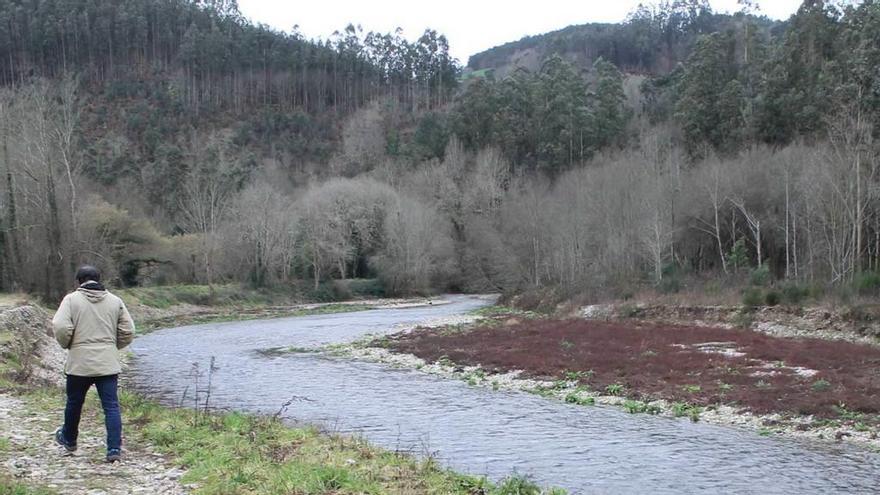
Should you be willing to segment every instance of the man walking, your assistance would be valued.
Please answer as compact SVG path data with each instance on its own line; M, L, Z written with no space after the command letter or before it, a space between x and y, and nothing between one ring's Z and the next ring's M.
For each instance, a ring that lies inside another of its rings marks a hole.
M118 350L130 345L134 335L134 323L123 301L107 291L101 283L100 272L93 266L81 266L76 274L77 290L64 297L52 321L55 338L62 348L70 350L65 367L67 400L64 415L64 424L55 433L55 440L69 452L76 451L79 425L82 407L89 388L95 384L104 411L107 436L107 462L115 462L121 459L121 440L122 432L121 415L117 395L117 380L121 369Z

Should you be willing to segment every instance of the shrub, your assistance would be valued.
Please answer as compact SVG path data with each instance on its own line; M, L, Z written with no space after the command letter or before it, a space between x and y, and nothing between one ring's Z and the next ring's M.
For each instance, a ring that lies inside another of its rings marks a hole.
M763 294L761 290L757 288L752 287L747 289L743 293L743 297L742 301L744 306L747 308L753 308L761 306L764 302Z
M387 294L384 285L380 279L352 279L348 281L348 288L354 297L365 297L376 298L383 297Z
M880 273L873 271L868 271L859 274L855 279L854 283L857 291L860 295L873 295L880 292Z
M750 277L750 284L754 286L765 286L769 283L771 279L771 275L769 269L766 265L762 265L751 272Z
M682 285L680 279L676 275L672 275L661 279L657 287L658 291L665 294L677 293L681 291Z
M741 238L736 241L727 257L728 259L728 263L733 266L734 270L736 271L748 264L748 256L744 239Z
M764 301L767 306L777 306L780 302L782 298L780 293L774 290L771 290L766 293L764 297Z
M787 284L782 286L781 291L782 300L785 304L794 305L799 305L810 296L810 288L796 284Z

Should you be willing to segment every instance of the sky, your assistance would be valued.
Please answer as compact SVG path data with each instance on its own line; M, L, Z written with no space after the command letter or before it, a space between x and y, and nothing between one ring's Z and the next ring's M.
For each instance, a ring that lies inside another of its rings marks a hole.
M399 0L337 0L324 4L320 2L299 2L291 0L238 0L240 11L254 22L267 24L276 29L290 32L295 24L307 38L325 38L350 23L363 26L364 31L390 32L400 26L406 38L417 39L426 28L434 29L448 37L451 54L465 64L469 56L495 46L527 36L560 29L569 25L593 22L620 22L640 3L650 3L643 0L541 0L524 2L495 0L447 0L443 2L422 2ZM797 10L802 0L758 0L762 14L775 19L786 19ZM710 0L713 10L720 12L738 11L737 0Z

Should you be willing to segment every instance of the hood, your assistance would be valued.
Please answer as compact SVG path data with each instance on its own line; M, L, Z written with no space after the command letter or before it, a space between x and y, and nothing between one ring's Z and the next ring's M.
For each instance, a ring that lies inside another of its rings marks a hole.
M102 301L108 293L104 287L99 282L88 281L80 286L77 291L83 294L90 302L95 303Z

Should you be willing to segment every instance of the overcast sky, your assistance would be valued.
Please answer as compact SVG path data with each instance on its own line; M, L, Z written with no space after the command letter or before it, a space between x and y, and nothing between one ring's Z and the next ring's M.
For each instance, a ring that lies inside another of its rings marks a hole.
M389 32L398 27L403 28L405 37L416 39L428 26L446 35L450 42L452 55L466 65L469 56L489 48L530 35L543 33L574 24L593 22L620 22L641 0L542 0L523 2L496 0L447 0L443 2L424 2L397 0L338 0L325 2L300 2L289 0L238 0L241 12L253 21L267 24L277 29L289 32L294 25L299 25L301 33L310 38L326 38L336 30L342 30L348 23L361 24L365 31ZM786 19L797 10L802 0L759 0L762 13L772 18ZM709 0L716 11L737 11L737 0Z

